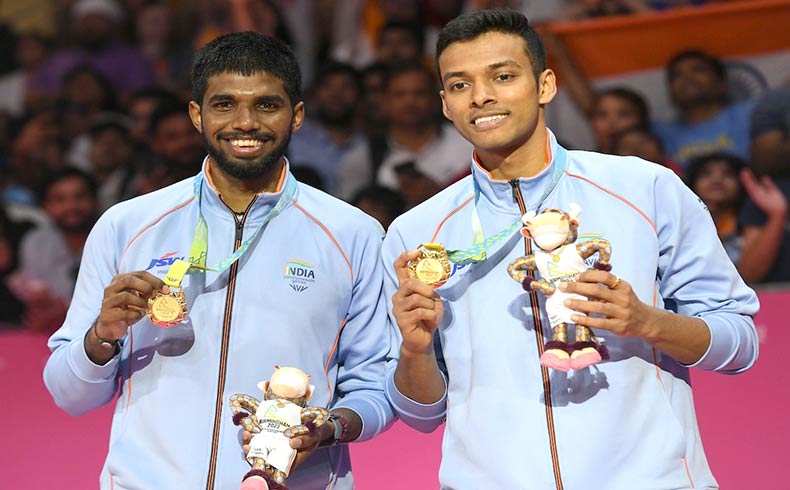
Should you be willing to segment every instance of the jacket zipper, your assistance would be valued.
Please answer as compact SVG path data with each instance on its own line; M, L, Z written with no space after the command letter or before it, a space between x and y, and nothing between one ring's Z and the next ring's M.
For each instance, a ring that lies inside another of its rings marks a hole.
M222 330L222 338L215 410L210 458L206 489L213 490L215 486L217 458L222 414L224 403L223 395L226 381L226 373L231 321L236 279L239 263L237 259L230 267ZM253 199L240 218L234 212L235 230L234 252L242 245L244 225L247 215L255 200Z
M553 414L553 406L548 368L541 366L541 373L546 403L545 406L547 427L550 445L551 456L556 486L556 490L563 490L562 479L560 469ZM532 309L534 327L539 355L542 355L544 351L544 339L538 299L536 291L529 291L530 304ZM509 181L511 186L513 197L518 205L522 217L527 211L526 206L521 191L518 179L513 179ZM525 255L530 255L532 252L531 240L526 235L524 238L525 250ZM528 275L533 276L532 271L526 271Z

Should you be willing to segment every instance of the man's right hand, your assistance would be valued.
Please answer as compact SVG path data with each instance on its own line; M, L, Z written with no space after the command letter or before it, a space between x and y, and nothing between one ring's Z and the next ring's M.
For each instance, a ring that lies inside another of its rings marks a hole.
M393 263L399 283L399 288L392 297L393 307L393 313L395 317L403 338L402 349L411 354L425 354L433 352L433 336L443 316L443 307L441 299L431 286L409 276L408 271L408 265L411 260L415 260L421 253L417 250L403 252Z
M140 320L144 316L148 306L148 300L165 286L162 280L145 271L136 271L116 275L105 289L100 313L95 323L91 328L85 338L85 350L91 360L97 364L106 364L115 354L115 348L108 348L102 341L113 343L120 339L126 334L128 327Z
M392 298L394 315L403 339L400 349L400 356L394 377L395 385L402 394L420 403L429 404L441 400L446 388L445 381L439 369L434 348L434 335L442 319L443 313L443 305L441 299L432 286L410 277L408 273L408 263L420 256L418 250L404 252L393 263L399 283L399 288Z

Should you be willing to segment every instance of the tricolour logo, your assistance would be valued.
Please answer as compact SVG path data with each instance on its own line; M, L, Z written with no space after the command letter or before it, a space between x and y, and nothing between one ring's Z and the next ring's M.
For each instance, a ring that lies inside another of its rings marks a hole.
M289 259L284 268L283 277L289 281L289 285L294 291L301 292L307 289L316 279L316 273L314 265L299 259Z

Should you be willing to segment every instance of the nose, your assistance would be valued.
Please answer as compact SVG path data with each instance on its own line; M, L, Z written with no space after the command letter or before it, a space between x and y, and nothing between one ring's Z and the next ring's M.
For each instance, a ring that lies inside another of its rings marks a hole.
M496 100L490 83L481 83L479 82L472 85L472 98L471 102L472 106L480 108L492 103Z
M260 129L260 125L257 118L257 113L254 107L250 107L242 103L238 108L236 112L236 116L233 122L234 129L241 131L247 132Z

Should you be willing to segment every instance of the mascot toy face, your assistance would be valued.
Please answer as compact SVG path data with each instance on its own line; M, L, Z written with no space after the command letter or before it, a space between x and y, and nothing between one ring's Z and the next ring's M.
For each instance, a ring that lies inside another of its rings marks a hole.
M537 215L533 212L527 213L522 219L525 226L531 238L538 247L545 251L551 251L566 243L572 243L576 238L576 231L579 223L577 218L581 210L577 205L571 205L571 210L569 213L556 209L547 209Z

